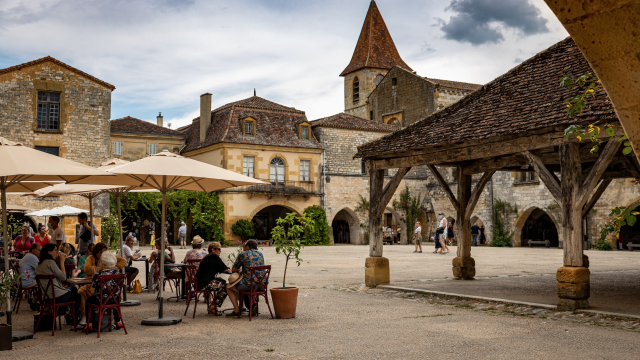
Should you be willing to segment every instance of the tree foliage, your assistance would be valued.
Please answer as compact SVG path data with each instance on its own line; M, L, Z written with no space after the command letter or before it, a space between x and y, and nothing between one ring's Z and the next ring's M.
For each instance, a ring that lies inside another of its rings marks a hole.
M313 221L313 227L302 236L302 243L305 245L330 245L329 228L325 210L321 207L317 205L308 206L304 211L304 215L308 215Z
M517 213L517 208L508 203L497 198L494 201L494 217L493 238L489 246L498 247L511 247L512 245L513 232L509 232L507 229L508 218L510 213Z
M236 236L240 236L243 241L255 235L255 227L253 222L243 219L239 219L236 223L232 225L232 231Z
M294 259L299 267L303 260L299 257L301 249L305 247L302 241L302 236L308 231L313 231L314 225L314 221L310 213L303 213L302 217L294 213L288 213L285 218L279 218L276 220L277 226L272 229L272 235L276 249L277 254L283 254L286 258L283 280L283 289L286 285L286 275L288 263L290 259Z
M364 231L364 241L367 246L369 242L369 213L370 203L363 195L359 194L360 199L354 211L359 214L361 219L360 226Z
M415 222L419 220L422 214L420 207L421 201L419 193L416 198L411 195L408 185L405 183L405 189L400 194L400 200L393 200L393 208L401 213L401 219L406 225L406 235L413 234Z
M630 226L634 226L637 221L637 216L640 215L640 212L638 212L636 207L631 208L621 207L614 207L609 214L608 217L613 218L607 223L606 223L600 232L600 240L605 241L607 236L611 233L615 234L616 238L619 238L621 228L626 225Z

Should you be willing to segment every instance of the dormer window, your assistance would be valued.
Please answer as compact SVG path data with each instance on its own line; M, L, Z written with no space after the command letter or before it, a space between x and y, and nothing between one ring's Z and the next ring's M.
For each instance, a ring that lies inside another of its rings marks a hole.
M251 118L247 118L242 120L241 129L242 127L242 132L243 136L255 137L256 133L256 121Z
M310 134L311 132L310 126L307 124L300 124L299 127L298 132L299 130L299 138L302 140L311 140Z

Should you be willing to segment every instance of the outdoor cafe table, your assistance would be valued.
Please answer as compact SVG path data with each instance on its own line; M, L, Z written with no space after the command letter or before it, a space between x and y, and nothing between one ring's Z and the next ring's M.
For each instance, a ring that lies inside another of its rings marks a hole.
M183 268L182 271L181 283L182 295L180 296L177 295L173 297L168 298L167 300L169 300L175 298L177 302L178 301L186 299L186 295L185 293L186 289L185 280L185 272L184 267L187 265L183 263L165 263L164 266L166 267L179 268Z
M143 256L135 260L132 260L137 262L140 261L144 261L145 263L145 288L149 291L148 285L149 273L149 265L148 258L145 257L147 256Z
M90 284L92 283L92 279L84 277L76 277L74 278L67 278L66 282L70 283L71 284L82 286L83 285Z

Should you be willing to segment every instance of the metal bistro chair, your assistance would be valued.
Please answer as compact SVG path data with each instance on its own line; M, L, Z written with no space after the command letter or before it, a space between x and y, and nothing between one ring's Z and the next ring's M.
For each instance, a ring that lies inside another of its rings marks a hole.
M198 286L196 276L197 270L195 265L190 264L185 266L186 284L187 299L186 300L186 307L185 312L183 316L186 316L188 310L192 299L194 300L194 309L192 318L195 318L195 316L200 294L204 294L206 303L208 307L213 303L215 307L215 315L218 316L216 300L213 295L211 290L207 290L199 289Z
M25 294L27 299L33 298L37 292L37 286L29 287L26 288L22 286L22 281L18 279L17 286L17 290L15 294L13 312L17 315L21 301ZM15 274L20 272L19 268L19 264L14 264L13 267Z
M162 282L163 290L167 291L166 290L166 285L167 281L169 283L171 292L174 292L173 288L172 283L175 283L176 287L176 293L178 297L179 295L179 284L177 283L178 279L170 279L166 277L166 272ZM160 271L160 267L156 264L154 273L153 278L154 276L154 280L153 284L159 284ZM157 288L157 287L153 287L153 292L154 294Z
M100 330L105 310L109 310L109 332L112 332L113 315L112 311L116 310L124 329L126 335L128 334L121 311L120 300L120 295L116 293L119 288L121 294L124 283L126 274L119 274L115 275L98 275L97 278L100 283L100 291L97 293L100 304L95 304L87 303L88 309L87 316L90 316L92 309L97 308L98 310L98 322L97 337L100 338ZM111 288L105 282L109 280L118 280L115 286ZM106 298L103 296L105 289L108 293ZM89 326L87 326L85 332L88 336Z
M70 306L71 310L71 314L75 314L75 302L73 301L62 303L56 303L55 287L53 285L53 279L55 279L55 275L36 275L36 280L41 299L40 312L37 322L34 327L34 334L38 328L43 315L44 315L44 309L48 307L51 308L51 312L53 320L52 323L52 336L54 336L55 326L55 320L58 316L59 327L61 330L61 321L60 316L65 315L57 312L60 307ZM75 316L72 316L74 325L74 331L76 331L76 320ZM51 286L52 297L48 297L48 290ZM43 282L47 282L46 286L43 286Z
M249 273L249 284L250 290L249 292L239 291L239 298L242 299L243 295L247 295L249 298L249 319L251 322L251 317L254 299L257 307L259 299L259 296L263 296L268 307L272 318L274 318L269 303L267 293L268 281L271 269L271 265L266 265L264 266L260 266L248 267ZM255 284L253 280L255 278L258 280ZM240 317L241 313L237 315Z

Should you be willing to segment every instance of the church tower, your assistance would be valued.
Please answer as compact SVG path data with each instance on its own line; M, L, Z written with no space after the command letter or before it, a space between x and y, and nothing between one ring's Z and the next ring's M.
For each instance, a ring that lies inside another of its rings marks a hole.
M344 91L345 113L363 118L370 119L367 107L367 99L375 87L391 68L396 65L411 71L412 70L401 58L374 0L372 0L350 63L339 76L344 77Z

